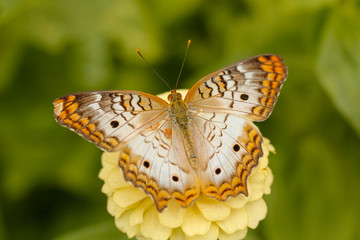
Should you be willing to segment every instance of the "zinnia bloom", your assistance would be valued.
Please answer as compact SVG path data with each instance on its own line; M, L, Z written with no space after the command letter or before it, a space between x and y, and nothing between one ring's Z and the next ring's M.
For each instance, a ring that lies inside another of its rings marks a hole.
M118 161L120 152L104 152L102 156L102 167L99 176L104 182L102 190L108 197L108 212L114 217L117 228L126 233L129 238L161 240L204 239L236 240L242 239L246 236L248 228L256 228L259 222L265 218L267 211L267 207L262 197L265 194L269 194L273 178L272 172L268 166L268 156L270 151L274 153L274 148L265 137L262 147L263 155L260 159L258 165L253 169L247 181L248 195L247 197L241 194L236 197L230 198L225 201L221 201L201 195L192 205L186 208L182 208L174 199L170 200L167 209L160 213L156 209L155 205L151 197L143 192L140 188L135 188L132 184L125 181L121 170L118 166ZM163 93L160 97L166 98L169 93ZM185 95L181 90L180 92Z

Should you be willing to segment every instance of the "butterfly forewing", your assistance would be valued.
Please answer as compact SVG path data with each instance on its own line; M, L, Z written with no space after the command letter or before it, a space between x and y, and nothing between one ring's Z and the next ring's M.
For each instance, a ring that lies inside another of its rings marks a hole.
M287 76L287 69L281 57L276 55L263 55L254 57L232 65L208 75L196 83L189 91L185 99L189 104L189 108L207 111L217 111L228 112L233 114L237 114L250 120L263 121L270 115L277 100L281 87Z
M59 98L54 101L54 115L56 120L61 124L73 130L102 149L108 151L117 151L122 143L129 139L145 128L160 121L168 108L168 104L160 98L145 93L133 91L98 91L96 92L84 92L67 95Z

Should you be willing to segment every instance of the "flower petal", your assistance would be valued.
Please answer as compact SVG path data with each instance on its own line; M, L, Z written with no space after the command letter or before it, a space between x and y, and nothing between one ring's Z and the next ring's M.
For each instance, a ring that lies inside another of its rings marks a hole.
M209 230L211 223L211 222L205 219L198 208L194 205L188 207L185 212L184 219L186 219L181 226L182 229L186 235L191 236L197 235L201 235L205 234Z
M161 94L158 94L157 97L159 97L166 101L168 101L168 95L171 93L169 92L165 92ZM177 89L176 92L181 94L183 97L183 99L186 95L189 89Z
M104 152L102 156L102 164L105 165L117 165L118 160L120 153L121 152Z
M263 143L262 147L263 151L263 156L260 158L259 163L259 167L260 169L264 168L268 166L269 158L268 160L269 153L270 151L274 153L275 153L275 151L274 147L270 144L270 140L266 138L263 138Z
M249 178L248 184L250 185L252 192L252 193L249 197L248 201L253 201L258 199L262 197L264 192L264 188L265 180L266 177L264 172L260 169L256 169L257 171L252 175Z
M180 206L176 201L172 200L171 199L168 203L168 208L161 213L159 213L159 217L160 223L167 227L174 228L180 227L184 220L184 214L186 210L185 209L180 207Z
M247 211L248 215L248 226L253 229L257 227L259 222L265 218L267 211L267 207L265 201L261 198L257 200L256 201L248 202L245 207Z
M218 200L210 198L202 197L200 197L196 202L196 204L199 209L207 220L211 221L215 221L222 220L229 216L231 212L231 208L227 206L222 202Z
M248 179L248 183L250 184L254 184L263 183L265 179L266 175L265 174L262 170L263 169L257 168L255 170L254 168L254 173L253 175L252 173Z
M134 225L141 224L143 221L143 217L144 213L149 207L153 205L153 201L149 198L145 198L143 202L133 210L129 218L129 224L132 226L136 226Z
M171 229L166 227L161 224L158 217L158 213L155 207L156 206L154 206L149 209L145 213L143 222L141 226L140 230L143 236L152 239L161 240L165 240L169 238L171 234L172 230Z
M116 205L113 200L113 198L109 197L107 201L107 211L113 216L115 216L115 213Z
M219 236L219 240L237 240L244 239L246 237L247 233L247 228L243 229L245 230L240 230L231 234L227 234L221 231L220 230Z
M132 186L132 185L124 180L123 175L123 174L120 168L116 167L117 168L113 168L108 174L107 179L107 183L110 188L114 190L113 191L117 189L118 188L122 188L126 187L127 188Z
M109 197L108 199L107 208L108 212L113 216L116 218L117 218L124 213L127 209L123 208L120 208L114 201L112 197Z
M265 138L264 137L264 141L262 147L263 151L263 155L259 160L259 168L261 169L267 167L267 166L269 163L269 157L268 159L269 153L269 149L275 148L270 144L270 143L269 139Z
M248 201L248 197L242 194L241 194L237 196L236 197L227 199L224 203L225 204L230 207L233 208L238 209L243 207Z
M132 188L134 187L130 188L124 188L118 189L114 192L113 196L114 202L118 205L123 208L126 208L133 204L138 202L143 199L147 197L147 195L139 189L137 188Z
M177 228L173 230L171 236L170 235L170 240L183 240L185 239L185 235L181 228Z
M115 223L118 229L122 230L121 231L126 233L129 238L131 238L135 236L139 231L140 230L139 225L134 226L130 226L129 222L129 218L131 213L131 211L127 211L120 217L115 220Z
M233 209L230 216L226 219L221 221L216 222L217 224L222 230L223 231L228 234L231 234L239 230L242 230L246 228L248 224L248 219L249 217L247 212L245 208L240 208L242 209Z
M267 168L263 170L267 175L265 181L264 188L264 192L265 194L269 194L271 193L271 189L270 187L272 184L274 177L270 168Z
M197 235L190 237L186 237L187 240L214 240L218 239L219 232L219 228L215 224L211 224L209 231L206 234L202 235Z
M104 180L108 187L104 187L103 192L107 192L109 188L114 190L114 189L123 187L127 187L132 186L130 183L126 182L124 178L123 179L123 174L121 170L117 165L118 158L119 154L118 152L114 153L104 152L102 156L102 163L103 167L100 172L99 174L99 178Z
M109 196L113 191L113 189L105 182L101 189L101 191L105 194Z

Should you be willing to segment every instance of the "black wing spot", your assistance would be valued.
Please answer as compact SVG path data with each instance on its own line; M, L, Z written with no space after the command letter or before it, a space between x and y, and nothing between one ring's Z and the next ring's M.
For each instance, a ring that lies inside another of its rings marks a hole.
M144 161L143 165L144 165L145 168L149 168L150 166L150 165L149 161Z
M239 144L234 144L233 146L233 150L236 152L237 152L241 149L240 148Z
M119 122L115 120L114 120L110 122L110 125L114 128L118 127L119 126Z
M249 99L249 95L245 94L241 94L240 97L241 99L245 101Z
M221 169L219 168L218 167L215 171L215 174L218 175L221 173Z
M172 176L172 180L175 182L178 182L179 180L180 179L176 176Z

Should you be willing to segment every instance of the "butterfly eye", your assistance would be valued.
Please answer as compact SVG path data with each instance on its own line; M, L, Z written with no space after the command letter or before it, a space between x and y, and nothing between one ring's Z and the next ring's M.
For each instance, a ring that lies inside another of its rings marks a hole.
M115 120L113 121L111 121L110 124L113 128L115 128L119 126L119 122Z
M145 168L149 168L150 167L150 163L148 161L144 161L143 165L144 165Z
M180 179L176 176L172 176L172 180L175 182L176 182Z
M249 99L249 95L245 94L241 94L240 97L241 99L245 101Z
M237 152L241 149L240 148L239 144L234 144L233 146L233 150L236 152Z
M221 173L221 169L219 168L218 167L215 171L215 174L219 175Z

